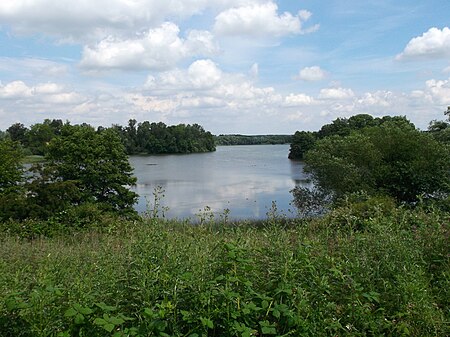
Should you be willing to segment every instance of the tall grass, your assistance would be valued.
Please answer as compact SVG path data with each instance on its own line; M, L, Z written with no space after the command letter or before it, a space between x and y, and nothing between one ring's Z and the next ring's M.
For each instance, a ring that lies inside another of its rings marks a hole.
M345 210L336 210L323 219L278 221L272 218L256 227L245 223L223 225L207 222L194 226L185 222L153 219L111 223L110 232L94 230L31 240L20 239L10 234L2 236L0 241L0 336L306 336L450 336L450 293L449 218L447 214L396 209L388 214L358 217Z

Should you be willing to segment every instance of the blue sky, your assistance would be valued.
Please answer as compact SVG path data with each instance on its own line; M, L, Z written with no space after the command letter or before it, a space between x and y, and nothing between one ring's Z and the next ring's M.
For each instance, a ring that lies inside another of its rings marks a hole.
M450 100L450 0L417 1L413 0L344 1L192 0L92 0L88 1L50 0L3 0L0 4L0 130L20 121L28 126L48 118L57 118L77 123L87 122L96 125L126 124L129 119L162 121L167 124L198 123L214 133L242 133L247 134L292 133L298 130L315 130L335 119L365 112L374 116L404 115L424 130L432 119L442 119Z

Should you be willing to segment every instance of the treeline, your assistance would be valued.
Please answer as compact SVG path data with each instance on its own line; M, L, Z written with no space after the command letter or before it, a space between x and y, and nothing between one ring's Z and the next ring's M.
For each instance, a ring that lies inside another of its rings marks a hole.
M338 118L331 123L325 125L318 131L313 132L309 131L298 131L293 135L289 154L290 159L300 160L304 159L304 156L308 150L312 149L317 141L332 136L347 136L354 132L370 127L377 127L382 125L387 122L393 124L408 126L415 128L414 124L402 116L386 116L379 118L374 118L367 114L359 114L348 118ZM448 143L450 142L450 123L446 121L439 121L435 120L430 123L427 132L431 134L436 140ZM450 106L446 113L450 116Z
M268 144L272 145L279 144L287 144L291 143L292 135L245 135L235 134L223 135L215 136L215 141L216 145L222 146L231 145L263 145Z
M181 124L172 126L168 126L162 122L156 123L151 123L147 121L140 123L133 119L130 119L127 126L115 125L108 128L101 126L97 128L97 133L108 129L112 129L118 134L123 144L128 155L135 154L158 154L181 153L207 152L215 150L215 144L213 135L209 132L206 132L203 127L197 124L189 125ZM0 138L9 138L13 141L18 142L24 149L26 154L40 155L44 155L46 151L48 143L53 139L59 136L64 126L71 123L56 119L47 119L42 123L37 123L28 128L19 122L12 125L4 132L0 132ZM83 126L89 127L89 125L84 123Z

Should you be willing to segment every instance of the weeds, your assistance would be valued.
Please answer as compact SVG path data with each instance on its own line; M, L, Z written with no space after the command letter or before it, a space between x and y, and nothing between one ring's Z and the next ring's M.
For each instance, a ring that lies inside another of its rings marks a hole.
M290 220L282 225L274 216L259 228L247 225L218 227L218 223L210 230L210 218L205 215L203 227L177 221L145 219L126 223L119 219L108 225L116 230L106 232L92 231L27 240L4 234L0 239L0 336L183 336L190 337L215 336L449 336L450 264L448 214L421 210L391 209L389 213L367 211L367 205L352 209L351 217L337 210L328 217L308 221ZM359 216L358 211L370 216Z

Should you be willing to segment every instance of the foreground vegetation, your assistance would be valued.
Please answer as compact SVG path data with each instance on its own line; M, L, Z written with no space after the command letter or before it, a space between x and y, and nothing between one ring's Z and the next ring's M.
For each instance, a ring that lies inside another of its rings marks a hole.
M90 229L71 231L63 227L58 234L56 223L33 221L2 224L0 239L0 330L2 336L309 336L445 336L450 334L450 295L449 214L434 210L396 208L372 201L368 203L343 205L321 219L305 220L290 220L274 217L259 224L215 222L205 216L197 226L182 221L166 221L155 218L127 221L117 218L98 218L89 224ZM51 237L20 238L23 233L46 232Z

